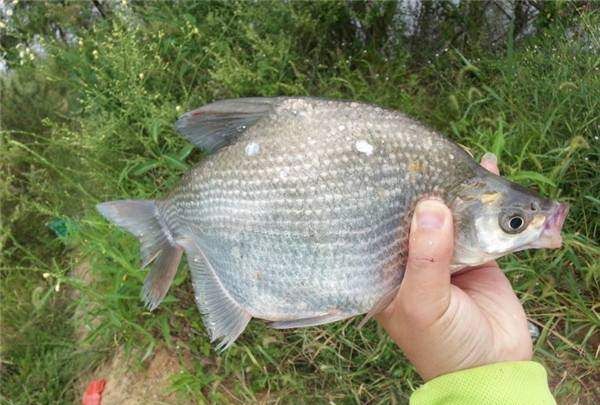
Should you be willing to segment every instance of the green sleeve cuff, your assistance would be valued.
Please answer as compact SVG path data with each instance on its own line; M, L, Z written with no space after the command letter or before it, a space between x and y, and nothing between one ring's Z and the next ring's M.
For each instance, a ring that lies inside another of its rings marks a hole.
M455 404L466 405L519 405L523 404L532 405L542 405L557 404L549 390L546 371L541 364L530 361L521 361L519 362L503 362L459 371L434 378L423 385L413 393L410 399L410 405L451 405Z

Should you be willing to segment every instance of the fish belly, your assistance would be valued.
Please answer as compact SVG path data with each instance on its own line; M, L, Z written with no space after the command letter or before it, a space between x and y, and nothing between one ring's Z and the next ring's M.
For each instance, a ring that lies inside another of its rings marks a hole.
M275 321L313 317L326 313L342 313L348 316L368 312L382 295L400 283L403 265L402 245L404 240L402 231L398 229L398 218L391 218L376 224L354 218L355 224L340 225L340 221L314 221L303 228L301 233L282 228L280 233L273 232L267 233L254 229L225 232L203 232L198 236L200 245L218 274L221 281L236 301L250 312L253 317Z

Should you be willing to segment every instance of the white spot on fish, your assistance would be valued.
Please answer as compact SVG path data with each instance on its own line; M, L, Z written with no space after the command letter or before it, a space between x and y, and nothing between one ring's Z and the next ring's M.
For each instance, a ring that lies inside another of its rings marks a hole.
M450 160L453 160L455 158L453 154L450 154L449 156Z
M260 151L260 146L258 143L252 142L246 146L245 151L247 156L253 156L257 155Z
M367 155L368 156L372 155L373 151L374 151L374 147L366 141L364 140L359 140L355 142L355 146L356 150Z
M279 173L279 177L282 178L282 179L287 177L288 175L288 170L286 169L281 169L281 171Z
M341 131L344 131L346 129L344 125L341 125L337 128Z

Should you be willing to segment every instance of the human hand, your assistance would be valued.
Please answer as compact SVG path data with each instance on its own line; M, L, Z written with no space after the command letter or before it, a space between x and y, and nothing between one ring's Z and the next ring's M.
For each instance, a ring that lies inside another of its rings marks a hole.
M418 204L412 219L409 247L409 255L405 274L397 295L390 305L376 317L391 337L405 353L423 379L427 381L440 375L460 370L498 362L528 360L532 358L532 343L524 310L507 279L494 261L454 276L450 275L453 247L453 227L451 211L441 202L436 200L425 200ZM483 158L482 166L497 174L495 158Z

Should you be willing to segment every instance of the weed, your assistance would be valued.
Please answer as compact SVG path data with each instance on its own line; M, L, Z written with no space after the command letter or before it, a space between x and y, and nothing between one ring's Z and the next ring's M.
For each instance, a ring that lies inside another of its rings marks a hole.
M600 18L593 10L560 20L560 7L552 8L553 24L541 23L535 36L511 42L505 50L458 44L435 57L430 51L415 52L399 32L383 33L375 27L391 18L384 2L369 9L338 2L308 4L261 2L249 8L245 2L180 2L176 6L158 2L108 10L91 25L72 28L78 37L70 44L49 41L45 46L48 58L24 63L3 79L3 127L0 143L2 221L0 234L2 287L1 402L6 403L61 403L78 401L77 380L121 345L141 364L161 345L186 348L194 364L172 378L173 388L183 397L202 402L341 402L404 403L420 382L416 372L374 321L358 331L355 319L317 328L275 331L255 319L232 348L220 356L213 353L194 302L185 263L160 309L149 314L138 300L144 273L139 267L138 245L134 238L107 223L93 210L96 202L121 198L156 198L169 190L202 155L173 132L172 124L179 114L214 99L245 96L306 95L361 100L403 110L454 138L477 156L490 149L500 157L500 169L507 177L572 205L565 229L565 247L559 251L523 252L501 260L532 321L543 329L534 354L549 370L554 394L564 403L593 403L597 397L600 259L599 142L600 80L598 60ZM88 264L91 282L84 282L72 272L82 263ZM57 221L69 225L59 238L49 226ZM356 35L357 20L366 31L364 39Z

